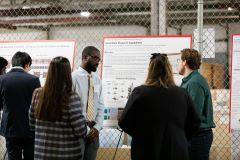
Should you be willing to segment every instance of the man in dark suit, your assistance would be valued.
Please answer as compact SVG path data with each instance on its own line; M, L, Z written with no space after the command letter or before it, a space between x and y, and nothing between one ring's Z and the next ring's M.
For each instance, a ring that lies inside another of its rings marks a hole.
M0 132L1 135L5 137L6 141L6 146L9 160L22 160L22 156L28 160L33 160L34 154L34 132L30 131L29 126L29 118L28 114L31 102L33 92L36 88L40 87L40 83L39 78L26 72L30 71L30 68L32 61L31 57L27 53L23 52L17 52L12 58L12 69L6 74L0 76L0 106L2 106L3 111Z

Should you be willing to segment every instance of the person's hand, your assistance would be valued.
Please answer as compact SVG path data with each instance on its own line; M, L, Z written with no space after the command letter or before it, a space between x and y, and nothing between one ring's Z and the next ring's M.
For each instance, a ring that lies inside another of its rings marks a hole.
M89 128L93 128L96 123L95 121L88 121L87 124Z
M99 132L96 128L92 127L90 130L88 135L87 136L87 141L90 142L94 141L95 139L99 137Z

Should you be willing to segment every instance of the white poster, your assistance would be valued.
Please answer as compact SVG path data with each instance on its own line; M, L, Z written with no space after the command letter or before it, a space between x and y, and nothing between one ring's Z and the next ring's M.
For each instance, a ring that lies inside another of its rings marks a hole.
M66 41L62 40L58 41L48 40L41 40L39 41L27 41L5 42L0 42L0 56L1 56L7 59L9 63L8 67L9 67L8 71L9 70L11 66L11 59L14 54L19 51L28 53L31 56L32 60L31 70L30 73L35 75L39 77L40 79L41 85L43 85L45 81L49 64L50 64L51 59L57 56L63 56L69 59L70 63L73 68L73 60L75 49L75 41Z
M191 36L164 36L162 37L112 37L104 39L103 61L102 68L102 73L103 91L105 106L111 108L124 108L127 100L133 88L139 85L143 84L146 78L148 69L149 61L152 53L161 53L168 54L169 59L173 67L173 71L175 74L175 81L183 78L178 75L178 65L180 61L180 51L185 48L191 48Z
M240 86L239 88L240 80L240 35L233 35L232 44L232 61L231 66L232 64L231 71L232 75L231 76L231 129L236 130L240 130Z

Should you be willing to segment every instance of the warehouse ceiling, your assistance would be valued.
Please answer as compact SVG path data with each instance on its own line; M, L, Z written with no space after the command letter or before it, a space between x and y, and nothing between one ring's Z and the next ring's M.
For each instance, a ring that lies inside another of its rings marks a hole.
M146 26L150 26L151 8L151 0L81 0L83 1L75 0L0 0L0 28L6 28L13 29L19 26L35 26L58 25L108 25L117 24L115 25L133 24ZM239 22L240 18L239 17L240 5L239 0L204 0L204 24ZM195 24L197 21L197 0L167 0L167 5L166 9L167 23L170 26L178 26L178 24ZM84 17L79 14L83 11L88 11L92 14L88 17Z

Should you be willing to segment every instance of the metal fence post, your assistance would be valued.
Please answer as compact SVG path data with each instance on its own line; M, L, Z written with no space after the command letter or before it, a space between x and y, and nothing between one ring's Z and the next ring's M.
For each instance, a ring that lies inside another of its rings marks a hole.
M159 22L159 0L151 0L151 35L158 35L159 33L159 26L158 28Z
M198 0L198 16L197 25L198 43L197 41L198 45L198 48L197 48L200 53L202 54L203 50L203 0Z
M166 35L166 28L167 30L166 21L166 7L167 3L166 5L166 0L159 0L159 35Z

